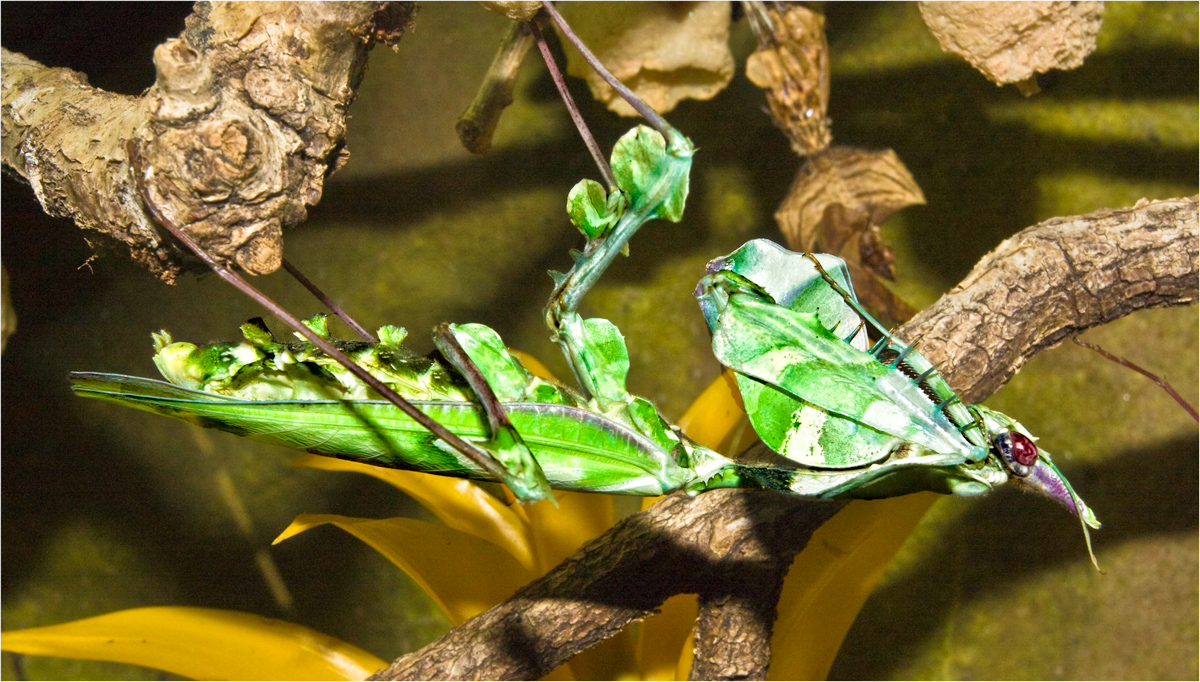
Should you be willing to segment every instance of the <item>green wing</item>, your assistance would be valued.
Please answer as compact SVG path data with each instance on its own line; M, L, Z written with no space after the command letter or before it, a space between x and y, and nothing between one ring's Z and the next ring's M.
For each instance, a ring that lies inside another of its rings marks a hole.
M756 431L773 450L803 465L824 468L854 468L885 459L900 443L915 443L935 452L955 454L974 461L986 454L971 444L911 377L867 354L865 325L872 323L857 304L844 262L830 254L796 254L766 240L753 240L728 256L712 261L696 293L714 337L714 352L722 363L738 372L739 387ZM929 363L914 352L907 364L925 370Z
M723 364L799 399L906 441L919 444L939 453L957 453L969 460L980 456L912 380L894 368L880 363L870 354L854 348L827 330L813 313L800 313L741 294L734 294L719 318L713 336L714 353Z

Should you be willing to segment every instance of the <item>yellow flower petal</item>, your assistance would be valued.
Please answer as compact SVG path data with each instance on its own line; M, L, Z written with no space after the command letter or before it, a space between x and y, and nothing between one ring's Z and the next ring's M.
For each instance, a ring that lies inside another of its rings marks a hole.
M242 612L194 607L150 607L126 610L52 626L5 632L0 637L0 649L17 653L122 662L144 666L195 679L260 679L264 680L313 679L361 680L387 665L385 661L345 642L296 624Z
M538 551L539 574L543 574L574 553L586 542L599 536L609 529L614 522L612 496L604 494L561 491L556 494L558 505L557 509L547 500L524 506Z
M940 497L931 491L882 500L854 500L819 529L795 560L784 583L772 640L772 658L768 674L769 680L825 679L845 636L887 565L928 509Z
M306 454L294 461L293 466L326 470L361 473L372 476L398 488L417 500L449 527L475 536L506 550L527 570L535 569L534 547L530 537L531 531L527 519L514 507L508 506L471 481L380 467L328 457Z
M395 518L376 520L324 514L299 515L277 539L276 543L316 526L333 524L365 542L409 575L440 607L455 626L510 597L515 591L536 577L503 549L472 535L435 524L406 518Z
M543 363L535 357L525 352L510 348L507 348L508 352L516 357L529 372L533 375L546 380L554 381L558 381L557 379Z
M686 658L689 671L691 662L691 647L683 648L694 628L698 612L698 597L692 593L671 596L660 608L660 612L649 617L641 623L636 650L644 680L674 680L682 658Z
M688 409L677 424L682 431L699 444L718 451L722 443L745 415L735 377L731 370L725 369L720 376L707 387Z

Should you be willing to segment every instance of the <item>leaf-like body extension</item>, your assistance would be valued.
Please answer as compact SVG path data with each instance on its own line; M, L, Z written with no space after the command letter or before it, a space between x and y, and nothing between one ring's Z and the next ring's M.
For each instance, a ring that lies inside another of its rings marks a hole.
M299 625L249 613L217 609L189 607L150 607L125 610L57 625L4 632L0 640L2 650L19 653L122 662L158 669L193 679L315 679L360 680L387 665L385 661L343 641Z
M83 396L103 399L211 428L216 428L265 442L375 465L480 480L491 480L479 467L440 441L390 403L383 401L250 401L231 399L163 384L171 398L141 387L155 382L120 375L84 375L75 392ZM658 495L678 489L695 479L695 473L675 464L672 456L635 429L581 408L564 405L525 402L504 404L505 410L537 459L555 489L646 495ZM413 401L418 408L461 437L480 443L488 437L488 424L479 406L469 402Z
M668 142L660 133L648 127L639 125L622 136L615 145L611 157L612 171L618 187L630 197L630 204L635 210L653 204L659 204L649 217L660 217L673 222L681 220L689 187L688 172L690 168L691 145L681 136L679 141L672 140L673 149L668 149ZM688 162L681 167L677 161L684 159Z
M626 381L629 369L629 358L623 335L616 326L607 320L599 318L582 319L577 313L564 319L560 337L567 344L572 365L580 373L579 382L597 402L601 408L606 410L615 405L622 404L630 397L626 389Z
M526 389L531 377L522 365L510 354L497 333L487 326L480 324L448 325L455 338L486 379L499 400L507 402L526 400Z
M591 179L583 179L572 188L567 198L567 211L572 223L590 240L599 237L615 224L623 212L624 206L619 201L614 201L600 184Z
M841 295L830 287L809 257L788 250L770 240L758 239L749 242L727 256L709 261L707 274L719 276L725 272L733 272L751 281L777 304L798 312L814 313L825 328L835 330L843 338L851 338L851 344L860 351L867 348L867 337L861 316ZM714 328L727 299L719 285L719 279L706 277L696 289L701 308L710 327ZM854 290L845 263L837 257L825 254L814 254L823 269L853 298Z

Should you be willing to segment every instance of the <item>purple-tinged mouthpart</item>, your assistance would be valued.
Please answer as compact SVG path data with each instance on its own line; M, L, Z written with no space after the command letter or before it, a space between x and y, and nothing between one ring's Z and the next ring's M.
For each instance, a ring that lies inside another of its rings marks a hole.
M1100 570L1092 548L1088 528L1099 529L1101 525L1094 513L1073 490L1069 483L1048 457L1039 457L1030 475L1023 477L1013 477L1014 481L1019 485L1050 497L1066 507L1079 518L1091 560L1096 569Z

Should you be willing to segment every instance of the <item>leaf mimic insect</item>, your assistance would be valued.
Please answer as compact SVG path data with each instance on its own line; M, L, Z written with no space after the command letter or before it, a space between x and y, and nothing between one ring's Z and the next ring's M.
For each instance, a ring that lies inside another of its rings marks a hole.
M695 294L713 334L714 354L735 372L750 421L766 446L742 459L732 459L692 442L648 401L627 393L628 355L623 336L609 320L581 318L574 310L586 290L641 224L654 217L681 218L692 146L677 132L670 140L641 125L620 138L611 159L621 198L613 199L580 182L567 209L590 242L568 275L554 274L557 285L546 316L579 382L580 391L534 376L506 349L497 332L483 325L441 325L434 336L440 352L425 358L403 348L404 330L392 326L378 330L379 343L334 341L355 362L453 433L495 457L511 476L501 478L444 442L308 342L279 342L258 319L242 326L245 341L199 347L157 334L155 363L170 383L115 375L73 373L74 391L267 442L375 465L483 480L505 480L524 501L544 497L543 488L653 496L685 489L693 494L719 487L765 488L814 498L895 496L923 490L977 496L1009 480L1054 498L1077 514L1085 529L1100 523L1023 426L1000 412L963 403L922 354L887 334L858 304L843 261L830 255L796 254L765 240L752 241L728 256L712 261ZM318 337L329 338L323 316L305 323ZM867 327L885 335L868 350Z
M1099 529L1100 523L1031 434L1018 421L985 406L964 404L928 360L885 330L857 303L845 264L833 255L795 254L767 240L753 240L725 258L713 260L696 293L713 335L713 351L721 363L734 370L750 421L765 445L778 455L770 460L796 471L780 485L798 494L826 496L844 485L851 497L885 497L923 490L963 495L978 495L1011 480L1023 489L1048 495L1078 515L1093 563L1088 527ZM883 335L868 349L867 327Z
M727 487L764 488L815 498L895 496L923 490L962 495L978 495L1010 480L1057 500L1078 515L1085 533L1100 524L1023 425L987 407L964 404L923 355L892 337L858 304L844 263L833 255L795 254L762 239L711 262L696 291L719 361L735 372L746 410L764 445L736 460L694 443L659 414L653 404L626 391L629 358L622 333L607 319L584 319L576 312L582 298L642 224L657 217L677 222L682 217L694 149L692 143L607 73L546 2L546 10L591 63L654 127L637 126L616 142L608 170L580 118L575 118L609 186L584 179L568 195L567 214L588 240L569 273L551 272L556 287L546 308L546 321L577 379L579 390L536 377L506 348L497 332L483 325L440 325L434 332L438 352L425 358L403 348L404 329L383 327L376 342L332 341L322 315L303 323L272 307L303 336L300 342L279 342L259 319L242 326L245 341L204 346L175 342L165 331L155 336L156 364L168 382L105 374L72 373L74 391L262 441L374 465L505 483L522 502L551 497L550 489L646 495ZM216 271L265 304L270 300L209 258ZM130 154L147 208L154 212L136 150L131 143ZM182 231L156 213L160 223L206 259ZM883 335L868 349L868 328Z

